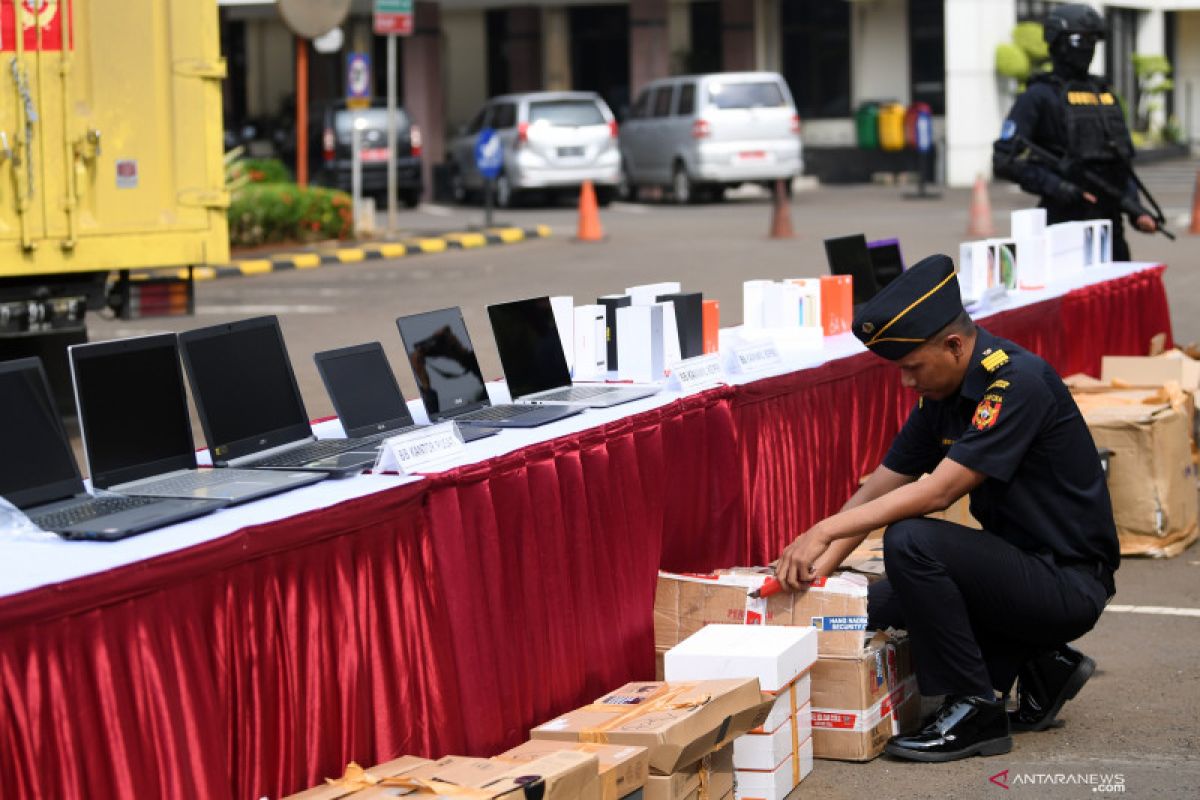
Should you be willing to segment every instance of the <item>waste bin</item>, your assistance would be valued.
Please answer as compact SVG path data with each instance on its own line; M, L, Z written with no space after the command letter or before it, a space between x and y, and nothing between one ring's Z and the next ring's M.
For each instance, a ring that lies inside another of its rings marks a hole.
M860 104L855 115L857 145L861 149L879 149L878 123L879 105L871 100Z
M905 109L903 105L896 103L889 103L879 106L878 113L879 145L884 151L899 151L905 148Z
M908 149L921 150L920 141L920 135L918 131L918 118L922 115L932 118L932 114L930 106L922 101L910 104L905 114L905 141Z

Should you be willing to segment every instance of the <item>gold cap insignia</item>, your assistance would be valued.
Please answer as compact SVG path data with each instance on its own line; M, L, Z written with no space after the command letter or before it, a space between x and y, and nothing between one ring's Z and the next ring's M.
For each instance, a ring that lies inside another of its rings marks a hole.
M875 328L874 324L871 322L866 322L861 326L863 334L870 334L874 332Z

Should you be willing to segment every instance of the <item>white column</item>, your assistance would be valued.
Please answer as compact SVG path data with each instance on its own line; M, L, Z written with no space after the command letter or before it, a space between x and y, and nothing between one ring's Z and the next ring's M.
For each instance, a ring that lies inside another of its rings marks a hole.
M547 91L569 90L572 86L572 75L570 53L570 34L567 8L559 7L544 7L542 11L542 43L543 85Z
M452 56L444 59L444 99L448 129L454 131L468 122L487 98L488 81L486 24L484 12L476 9L457 11L443 11L441 21L446 50Z
M1161 55L1166 53L1165 15L1161 8L1139 12L1136 36L1135 52L1140 55ZM1150 130L1159 130L1166 121L1165 104L1165 95L1158 95L1154 101L1158 107L1150 116Z
M669 63L669 70L672 75L682 74L688 71L686 58L692 51L690 15L690 3L685 0L670 0L668 7L668 34L670 58Z
M756 66L758 70L778 72L782 69L780 31L779 23L780 17L779 0L754 0L757 4L755 19L755 36Z
M864 100L891 100L907 105L910 100L910 70L907 4L904 0L879 0L871 3L854 3L850 4L852 39L852 106Z
M946 111L946 179L950 186L970 186L978 173L990 177L992 143L999 134L1003 118L1007 113L994 68L994 53L997 45L1009 39L1016 20L1015 0L945 0Z
M1185 136L1189 137L1194 152L1200 152L1200 107L1200 10L1179 13L1177 17L1177 40L1175 44L1176 61L1174 65L1175 93L1175 109Z

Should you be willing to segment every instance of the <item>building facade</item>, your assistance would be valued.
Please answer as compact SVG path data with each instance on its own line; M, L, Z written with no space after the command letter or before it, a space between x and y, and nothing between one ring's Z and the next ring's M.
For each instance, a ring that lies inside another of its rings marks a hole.
M415 35L401 39L397 82L400 99L425 132L427 162L440 162L446 138L464 125L487 98L503 92L569 88L599 91L620 117L644 82L671 74L752 69L779 71L788 81L803 121L807 148L848 146L855 142L854 112L864 101L926 103L933 109L944 180L951 185L969 185L978 174L989 175L991 144L1012 101L1013 86L994 72L994 52L1020 20L1040 20L1054 3L1043 0L625 0L613 3L588 0L417 0ZM1107 73L1121 95L1137 107L1138 87L1132 64L1133 53L1166 55L1175 67L1174 88L1153 112L1159 128L1172 121L1183 139L1200 147L1200 0L1127 0L1099 5L1112 31L1092 67ZM296 40L283 25L272 1L220 0L224 51L230 63L225 109L228 126L250 119L287 115L294 97ZM353 0L340 51L310 55L309 96L314 104L343 96L347 52L371 53L377 96L385 94L385 42L371 33L372 0Z

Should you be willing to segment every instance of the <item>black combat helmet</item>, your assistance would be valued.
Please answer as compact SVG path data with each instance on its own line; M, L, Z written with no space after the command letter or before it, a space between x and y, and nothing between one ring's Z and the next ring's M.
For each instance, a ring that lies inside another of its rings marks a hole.
M1105 21L1098 12L1090 6L1080 3L1071 3L1055 6L1047 15L1044 22L1044 40L1051 45L1061 34L1068 33L1090 34L1097 39L1104 39L1106 32Z

